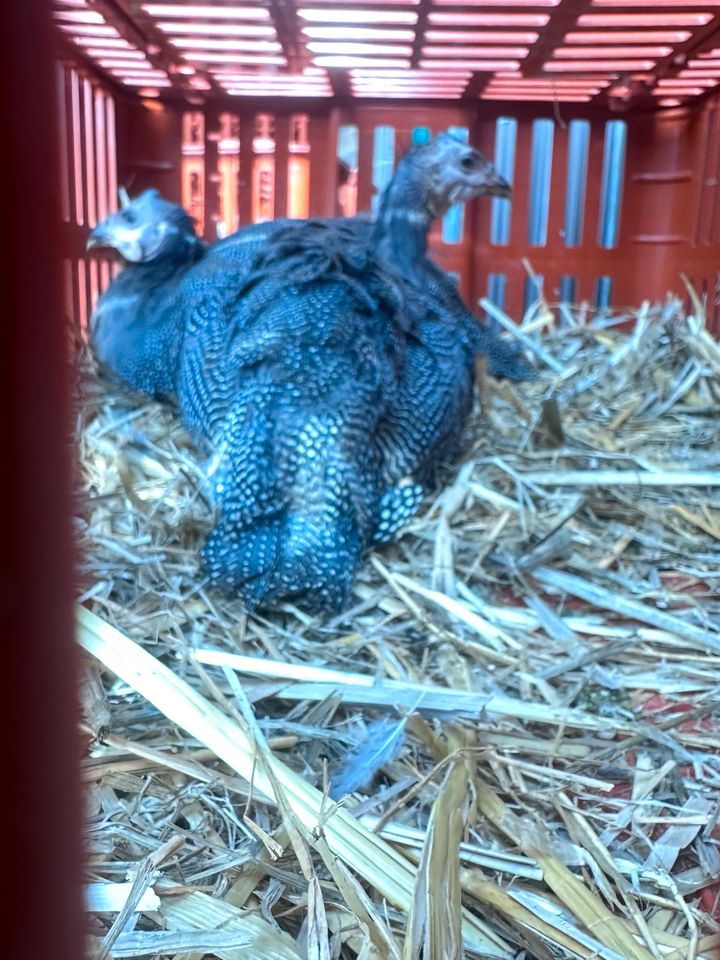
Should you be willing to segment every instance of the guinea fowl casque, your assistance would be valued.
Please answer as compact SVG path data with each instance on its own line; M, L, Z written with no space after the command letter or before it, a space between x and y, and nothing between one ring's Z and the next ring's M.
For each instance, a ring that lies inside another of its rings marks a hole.
M529 373L523 361L495 336L482 333L451 282L426 256L429 224L453 203L483 193L507 196L508 188L481 154L446 134L403 157L381 203L377 225L360 220L288 221L248 228L207 250L195 250L192 270L179 264L174 288L164 267L159 273L170 288L151 328L152 336L148 356L174 331L163 375L145 357L140 365L145 375L114 369L129 384L152 394L177 393L183 421L214 450L212 482L219 515L203 554L213 584L240 593L249 609L293 598L307 610L333 611L343 605L364 552L374 541L387 539L417 508L422 490L432 482L436 466L454 455L472 398L475 351L480 348L509 375L519 378ZM160 287L143 276L152 297ZM105 313L120 275L105 296Z

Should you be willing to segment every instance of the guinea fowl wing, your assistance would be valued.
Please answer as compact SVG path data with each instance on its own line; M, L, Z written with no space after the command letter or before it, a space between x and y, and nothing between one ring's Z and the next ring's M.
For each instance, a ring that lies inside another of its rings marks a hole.
M496 377L518 381L535 379L537 374L524 357L520 345L510 343L502 339L495 328L481 323L465 304L454 280L430 259L426 257L422 264L422 287L429 302L447 314L452 316L456 325L462 330L474 352L482 354L487 358L489 372Z
M377 443L381 450L385 488L380 509L380 518L374 532L374 542L386 542L416 512L423 493L436 484L438 468L449 464L457 452L464 424L472 405L474 378L473 351L463 330L423 300L418 301L411 291L407 291L404 300L406 334L402 368L377 431Z
M173 290L174 272L170 282L164 283L164 277L155 264L140 264L124 269L99 298L90 322L90 345L104 376L157 399L172 399L176 394L182 335L181 325L178 321L181 306Z

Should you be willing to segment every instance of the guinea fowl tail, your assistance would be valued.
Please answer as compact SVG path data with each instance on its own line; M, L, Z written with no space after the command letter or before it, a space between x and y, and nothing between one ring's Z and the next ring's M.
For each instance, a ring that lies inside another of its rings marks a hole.
M493 328L475 322L472 338L472 346L475 351L483 354L487 359L488 370L493 376L518 381L537 379L538 374L525 358L519 345L503 340Z
M297 513L261 519L248 529L239 529L221 517L208 539L203 552L203 559L213 586L239 597L248 611L273 607L285 601L295 603L307 613L328 615L338 612L346 602L363 553L363 541L356 523L349 517L328 518L327 522Z
M333 614L345 604L368 541L377 501L371 470L364 470L355 458L345 458L332 415L311 415L298 431L277 431L277 422L256 409L239 430L230 430L218 468L212 479L219 510L219 518L206 543L202 556L212 585L240 596L248 610L272 607L284 601L293 602L308 613Z

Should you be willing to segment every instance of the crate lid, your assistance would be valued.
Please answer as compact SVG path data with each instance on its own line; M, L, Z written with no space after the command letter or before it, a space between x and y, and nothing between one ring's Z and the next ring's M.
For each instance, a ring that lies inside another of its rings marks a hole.
M560 102L590 103L621 109L638 106L677 106L704 96L720 83L720 0L402 0L238 0L234 2L144 2L140 0L55 0L53 16L60 32L107 77L144 97L182 96L194 103L228 96L302 100L325 98L401 100Z

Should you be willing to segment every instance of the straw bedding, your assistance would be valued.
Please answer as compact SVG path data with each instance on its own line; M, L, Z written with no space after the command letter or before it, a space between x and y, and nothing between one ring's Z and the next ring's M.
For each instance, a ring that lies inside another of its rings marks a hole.
M482 377L462 456L440 491L395 543L368 559L348 612L323 625L289 606L271 617L247 618L236 601L205 589L196 557L212 516L203 489L203 465L171 410L114 389L84 368L77 426L81 482L77 526L82 555L78 639L87 652L83 685L89 906L95 954L114 957L329 958L591 957L677 960L720 957L720 349L704 329L701 305L674 302L617 315L539 302L518 327L487 303L485 307L535 355L541 379L515 387Z

